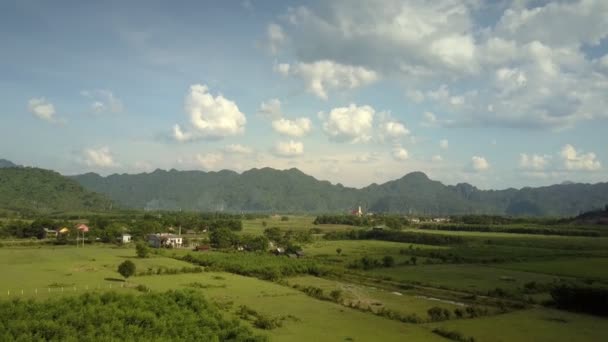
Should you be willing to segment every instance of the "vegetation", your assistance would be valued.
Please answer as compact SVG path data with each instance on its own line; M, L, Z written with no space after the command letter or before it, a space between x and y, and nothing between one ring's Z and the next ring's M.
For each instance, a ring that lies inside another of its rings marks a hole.
M141 241L136 244L136 253L139 258L146 258L148 257L150 252L150 248L148 246L145 242Z
M131 261L127 260L123 262L118 266L118 273L122 275L125 279L127 279L132 276L136 273L136 268L135 264Z
M234 320L225 319L217 307L205 300L201 295L191 291L170 291L165 293L148 293L136 296L113 293L89 293L76 297L62 297L41 302L31 301L0 301L0 339L6 341L77 341L142 340L157 341L162 340L185 341L263 341L267 339L255 335L248 329Z
M49 213L65 211L108 211L111 207L111 202L103 196L85 189L77 182L52 171L35 168L10 168L0 168L0 208L23 214Z
M350 211L358 203L367 203L365 210L377 213L412 213L416 215L466 215L474 213L515 216L572 216L593 208L603 208L608 201L608 183L590 184L565 184L536 188L497 190L480 190L466 183L453 186L447 186L431 180L422 172L413 172L399 179L378 185L374 184L361 189L350 188L315 179L296 169L281 171L268 168L250 170L239 174L226 170L218 172L159 170L146 174L103 177L91 173L72 177L87 189L104 194L124 207L152 210L160 209L167 210L254 212L292 212L325 213Z
M561 284L551 289L551 295L554 302L558 308L567 310L587 313L602 316L608 316L608 288L584 286L578 286L570 284Z

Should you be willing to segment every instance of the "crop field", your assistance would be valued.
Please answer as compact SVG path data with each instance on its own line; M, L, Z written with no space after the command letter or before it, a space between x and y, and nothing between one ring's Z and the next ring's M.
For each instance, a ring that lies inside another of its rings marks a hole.
M312 228L318 228L324 231L336 231L353 229L353 226L334 224L314 225L313 222L315 218L314 216L296 216L292 215L286 216L287 220L282 219L283 216L274 215L267 218L257 219L243 220L243 229L242 233L246 233L255 235L259 235L263 233L264 229L272 227L277 227L282 230L303 231L308 231Z

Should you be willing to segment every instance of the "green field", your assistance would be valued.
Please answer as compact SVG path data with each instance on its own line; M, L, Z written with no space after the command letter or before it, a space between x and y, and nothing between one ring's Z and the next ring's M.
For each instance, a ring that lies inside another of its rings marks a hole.
M199 252L183 249L154 251L149 258L136 258L134 246L87 245L83 248L45 244L17 247L13 244L28 244L31 240L17 239L0 247L0 270L3 276L0 285L0 298L9 299L17 298L42 300L91 292L115 291L127 294L155 293L189 288L219 306L226 318L234 318L272 341L447 341L432 330L438 328L480 341L597 341L608 335L608 319L552 309L539 304L551 298L548 289L556 282L591 283L602 285L608 283L606 238L549 236L501 233L427 231L434 234L458 235L466 238L461 243L430 245L372 240L324 240L321 233L339 230L364 229L338 225L314 225L310 216L290 216L286 222L277 216L264 219L244 220L242 234L262 235L265 228L278 227L283 231L308 231L314 227L321 229L312 242L302 244L304 256L300 258L232 250ZM244 307L272 319L282 320L282 325L263 331L241 314ZM117 272L117 266L126 260L134 262L139 273L125 281ZM433 309L448 313L436 320L429 314ZM371 267L361 267L364 258L376 261ZM538 286L531 293L523 290L530 282ZM199 273L181 273L183 269L189 272L196 266L203 266ZM388 256L394 261L388 266L380 262ZM333 298L332 291L340 294Z

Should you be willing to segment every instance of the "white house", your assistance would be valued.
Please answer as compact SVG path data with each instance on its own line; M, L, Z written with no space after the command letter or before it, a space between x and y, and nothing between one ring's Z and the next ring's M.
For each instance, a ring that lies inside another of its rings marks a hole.
M148 235L148 243L151 247L158 248L164 247L171 248L181 248L183 241L181 236L173 234L165 233L159 233L155 234Z
M123 244L127 244L131 242L132 238L133 237L129 234L122 234L121 239L121 240Z

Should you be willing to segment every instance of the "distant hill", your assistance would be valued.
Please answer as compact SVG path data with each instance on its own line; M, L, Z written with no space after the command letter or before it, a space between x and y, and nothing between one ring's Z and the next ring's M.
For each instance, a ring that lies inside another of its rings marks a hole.
M367 211L404 213L418 215L492 214L518 216L574 216L584 211L603 207L608 201L608 183L588 184L564 184L535 188L496 190L480 190L469 184L463 183L451 187L430 179L423 172L413 172L399 179L380 184L373 184L361 189L350 188L318 180L295 169L281 171L269 168L247 170L241 174L225 170L218 172L159 170L149 173L131 175L126 174L103 177L92 173L72 177L87 189L104 194L117 203L131 208L150 209L213 211L300 212L318 213L323 212L343 212L351 210L360 205Z
M17 167L19 166L15 164L8 160L4 159L0 159L0 168L6 168Z
M61 211L104 211L110 207L111 201L101 195L85 189L74 180L63 176L53 171L26 167L13 168L5 167L0 169L0 208L18 211L33 211L41 213Z

